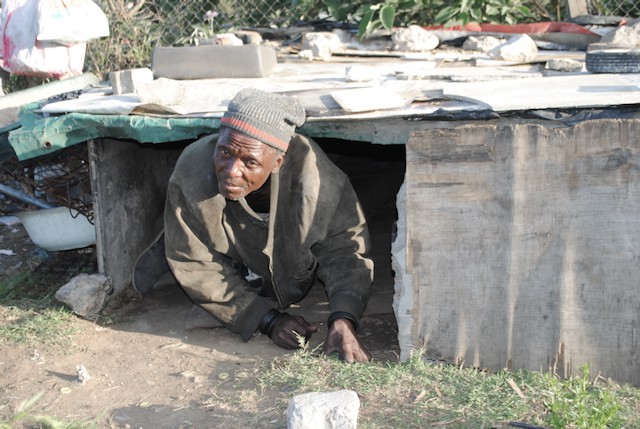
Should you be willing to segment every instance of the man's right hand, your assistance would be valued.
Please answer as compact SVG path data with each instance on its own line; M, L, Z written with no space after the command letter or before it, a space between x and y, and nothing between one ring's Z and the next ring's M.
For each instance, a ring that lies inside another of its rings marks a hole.
M292 316L284 312L275 323L269 335L273 342L279 346L286 349L295 349L300 347L298 336L304 337L308 341L312 334L318 331L317 325L309 323L301 316Z

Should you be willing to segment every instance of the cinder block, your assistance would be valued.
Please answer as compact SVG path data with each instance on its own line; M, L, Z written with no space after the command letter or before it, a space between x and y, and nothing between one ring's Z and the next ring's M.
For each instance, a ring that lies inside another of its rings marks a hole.
M251 45L236 46L214 45L203 45L201 46L173 47L158 47L154 49L152 60L152 70L156 78L163 77L174 79L234 78L251 78L269 76L277 63L275 50L271 47Z
M140 68L136 69L131 69L109 73L109 77L112 87L113 92L115 95L135 93L137 85L141 83L148 83L153 81L153 72L148 68Z

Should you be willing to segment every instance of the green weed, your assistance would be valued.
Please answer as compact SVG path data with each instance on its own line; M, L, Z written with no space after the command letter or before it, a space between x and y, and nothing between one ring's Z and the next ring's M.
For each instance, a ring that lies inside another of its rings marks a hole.
M274 361L260 375L259 386L273 394L286 393L282 400L299 393L348 389L356 391L361 399L359 427L368 428L393 427L411 427L488 428L515 422L557 428L616 428L621 427L638 428L640 419L638 400L640 390L629 387L621 387L609 382L602 382L602 387L589 382L588 368L584 368L582 377L563 380L545 373L524 370L491 372L451 365L434 364L418 354L406 362L396 363L373 362L366 364L348 364L335 358L315 354L306 348L294 354Z
M581 367L582 377L573 377L567 380L561 380L553 374L547 375L548 387L548 396L545 402L549 410L549 424L555 429L571 428L590 429L619 428L623 426L624 422L621 416L622 406L615 394L605 388L590 382L590 369L588 365Z

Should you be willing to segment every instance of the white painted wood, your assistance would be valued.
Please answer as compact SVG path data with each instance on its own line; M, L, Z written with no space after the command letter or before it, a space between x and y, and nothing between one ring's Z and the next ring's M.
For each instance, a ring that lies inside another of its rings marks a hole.
M582 364L591 363L592 373L640 386L640 287L640 141L640 120L604 120L583 122L571 128L503 120L492 123L426 131L414 134L407 146L407 215L408 265L413 287L409 291L413 304L412 348L426 347L428 356L494 370L507 367L546 370L555 365L561 375L578 374ZM399 331L407 332L406 326L399 326Z

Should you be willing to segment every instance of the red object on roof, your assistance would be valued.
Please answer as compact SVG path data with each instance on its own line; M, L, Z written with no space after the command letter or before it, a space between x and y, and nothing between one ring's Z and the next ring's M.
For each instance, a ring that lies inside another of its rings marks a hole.
M517 34L533 34L559 32L584 34L591 35L598 35L578 24L565 22L539 22L541 23L519 24L490 24L468 23L463 26L456 26L446 27L442 25L436 26L422 26L427 30L452 30L476 32L510 33Z

